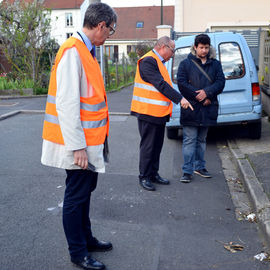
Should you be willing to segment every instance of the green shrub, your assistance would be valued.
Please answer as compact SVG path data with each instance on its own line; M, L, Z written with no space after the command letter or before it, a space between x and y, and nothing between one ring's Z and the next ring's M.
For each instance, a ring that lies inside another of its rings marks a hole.
M17 89L30 88L34 88L34 82L30 79L16 80L18 79L9 79L9 77L0 77L0 90Z
M34 88L34 93L37 95L44 95L48 93L48 88L44 88L39 86Z

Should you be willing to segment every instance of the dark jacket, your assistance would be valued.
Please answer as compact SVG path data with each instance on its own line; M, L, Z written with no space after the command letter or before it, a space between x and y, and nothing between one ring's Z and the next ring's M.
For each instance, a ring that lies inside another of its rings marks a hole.
M191 52L186 59L181 62L178 69L177 79L178 83L178 87L182 95L192 104L194 110L193 112L190 108L186 109L181 108L181 113L180 122L182 125L199 126L209 126L216 125L216 122L218 114L218 104L217 95L221 93L225 85L225 79L220 62L215 59L216 54L214 48L210 47L210 51L205 64L202 64L201 60L195 56L195 51L193 46ZM211 104L207 106L203 106L203 102L196 101L196 91L201 89L205 90L207 97L211 102ZM191 60L193 59L199 64L212 80L212 84Z
M140 61L139 66L139 71L142 79L147 82L150 83L165 96L172 101L177 104L179 103L182 98L182 95L168 84L164 79L161 74L158 67L157 61L152 57L146 57ZM136 113L137 112L131 112L131 114L137 116L139 120L142 120L156 124L164 125L168 120L169 122L170 115L169 115L162 117L156 117L148 115Z

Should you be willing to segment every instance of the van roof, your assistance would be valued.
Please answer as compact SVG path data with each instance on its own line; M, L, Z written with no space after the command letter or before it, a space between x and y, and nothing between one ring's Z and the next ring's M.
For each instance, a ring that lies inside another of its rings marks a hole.
M206 32L201 34L207 34L210 38L211 40L215 38L213 37L219 36L223 36L227 38L231 38L234 39L236 35L237 37L241 36L241 34L232 32ZM195 35L191 35L179 37L176 41L175 39L176 47L180 42L182 43L189 44L193 44L194 42L195 37L197 34Z

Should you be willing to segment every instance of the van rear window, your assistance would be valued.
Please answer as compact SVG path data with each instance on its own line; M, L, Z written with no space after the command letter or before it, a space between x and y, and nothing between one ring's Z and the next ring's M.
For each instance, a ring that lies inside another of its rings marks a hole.
M171 77L173 82L177 84L177 75L178 69L180 62L187 58L187 57L190 52L190 47L184 47L182 48L178 48L175 52L173 60L172 76Z
M235 79L243 77L245 74L245 68L243 59L240 47L236 42L225 42L227 43L223 43L219 44L219 54L220 60L225 78L228 79Z

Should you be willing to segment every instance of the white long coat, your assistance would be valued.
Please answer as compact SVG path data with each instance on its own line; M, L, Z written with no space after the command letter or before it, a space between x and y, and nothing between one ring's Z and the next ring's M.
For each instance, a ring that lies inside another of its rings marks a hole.
M43 139L41 162L43 164L49 166L66 169L80 169L80 167L74 164L73 151L86 148L89 162L96 167L96 172L105 172L105 166L103 154L103 144L95 146L87 146L80 118L80 96L85 97L89 97L92 93L87 86L87 82L86 75L81 62L79 54L76 48L73 48L66 50L58 66L56 75L57 81L56 108L61 129L65 143L65 145L57 144ZM81 40L80 36L77 33L72 36Z

